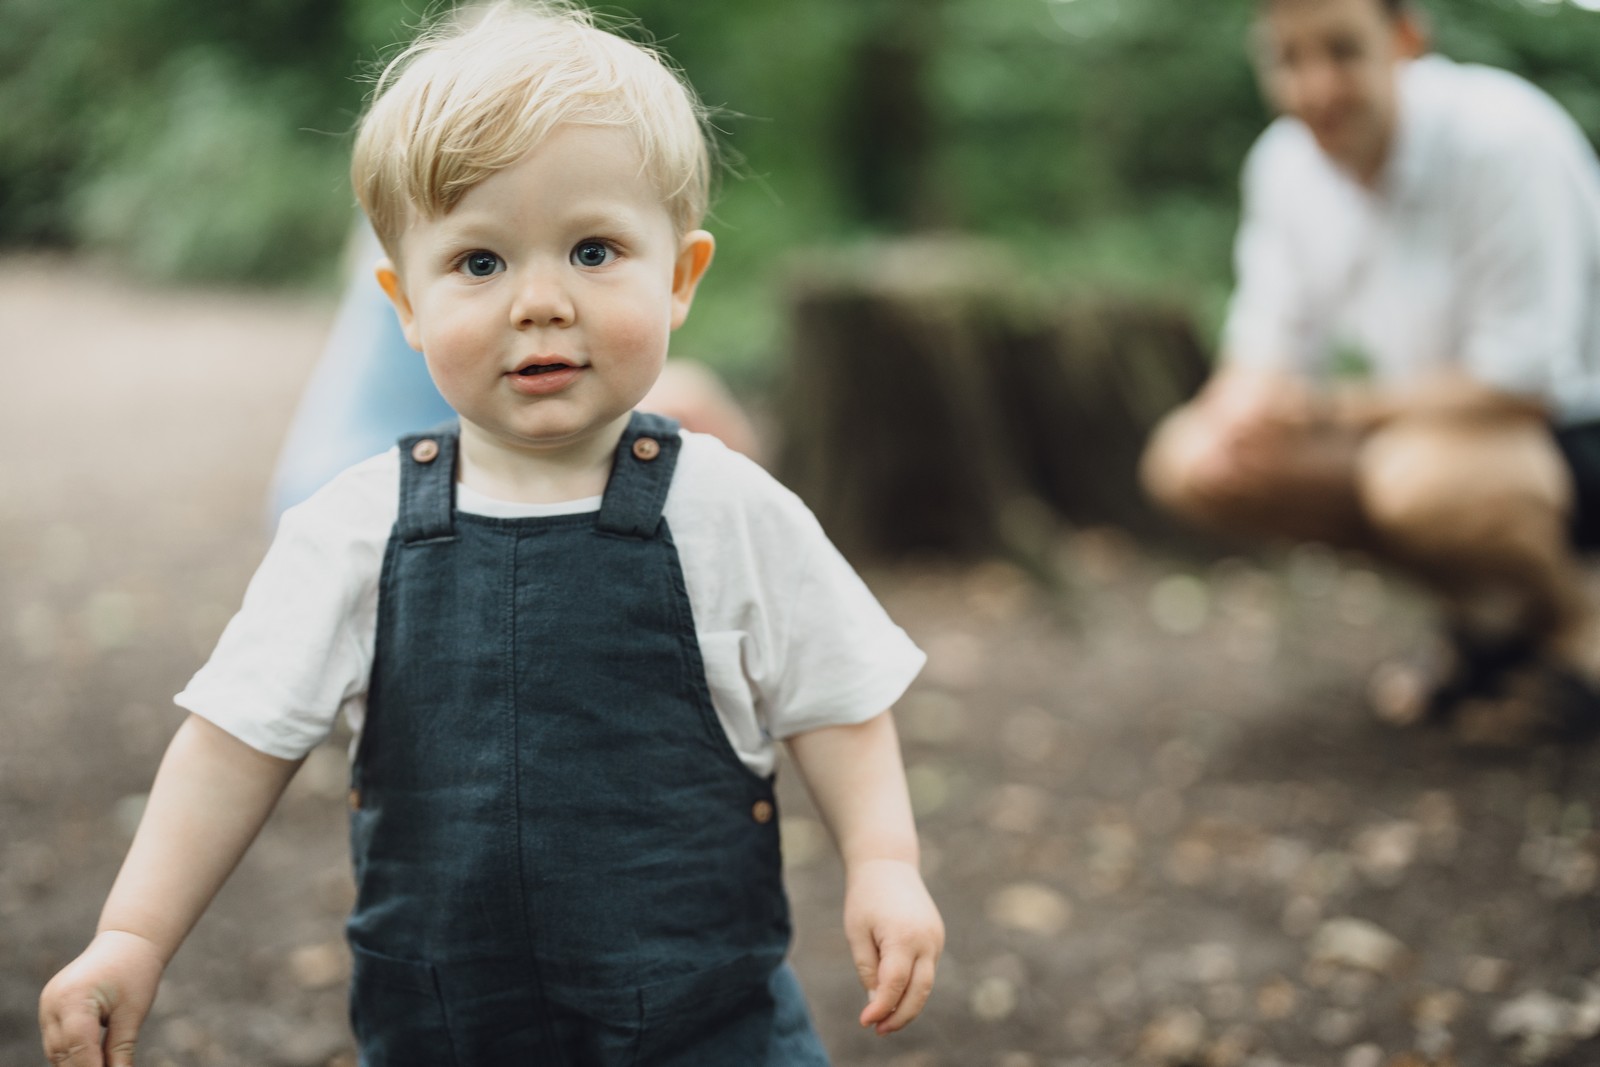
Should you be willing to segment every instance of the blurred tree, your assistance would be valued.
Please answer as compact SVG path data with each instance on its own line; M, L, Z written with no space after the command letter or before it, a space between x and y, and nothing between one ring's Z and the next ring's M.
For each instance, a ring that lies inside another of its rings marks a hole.
M838 158L845 202L850 206L853 221L875 229L898 230L943 221L931 208L929 161L934 145L936 115L930 98L929 65L936 48L943 5L939 0L876 0L864 6L863 30L850 45L847 69L836 104L836 141L822 144Z

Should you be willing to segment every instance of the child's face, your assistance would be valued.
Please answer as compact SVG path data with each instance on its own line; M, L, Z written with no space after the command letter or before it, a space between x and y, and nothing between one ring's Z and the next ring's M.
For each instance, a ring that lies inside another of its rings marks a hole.
M422 352L439 391L463 420L463 432L523 454L546 454L599 445L606 448L661 372L671 331L683 322L713 249L711 235L697 230L679 239L657 189L641 171L636 143L626 130L573 125L560 127L526 157L470 189L446 216L415 220L401 235L399 264L380 264L379 279L394 301L408 342Z

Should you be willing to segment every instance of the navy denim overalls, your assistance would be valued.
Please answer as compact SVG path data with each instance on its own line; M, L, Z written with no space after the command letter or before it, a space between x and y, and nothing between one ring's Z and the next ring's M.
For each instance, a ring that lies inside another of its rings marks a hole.
M578 515L498 520L454 511L456 427L402 439L399 515L383 563L368 714L353 770L352 848L359 894L347 929L355 958L351 1010L363 1067L826 1067L797 983L783 960L790 934L771 779L754 775L737 759L710 701L682 572L663 510L680 444L675 422L635 413L619 445L600 511Z

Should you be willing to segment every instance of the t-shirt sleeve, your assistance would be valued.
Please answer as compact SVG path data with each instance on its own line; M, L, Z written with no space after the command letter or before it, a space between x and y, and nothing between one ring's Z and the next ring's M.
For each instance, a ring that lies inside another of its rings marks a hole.
M796 565L783 571L791 580L789 589L775 589L773 643L765 671L757 678L758 708L768 733L777 740L822 727L862 723L887 710L901 697L924 665L925 657L899 625L895 624L859 575L830 542L811 513L796 501L786 520L789 531L785 548Z
M329 736L341 710L364 702L372 658L379 572L394 508L391 500L385 517L380 496L376 511L371 496L381 493L386 480L356 467L301 505L285 511L274 540L247 589L240 610L229 622L211 656L174 700L181 707L204 718L263 753L286 759L299 759Z

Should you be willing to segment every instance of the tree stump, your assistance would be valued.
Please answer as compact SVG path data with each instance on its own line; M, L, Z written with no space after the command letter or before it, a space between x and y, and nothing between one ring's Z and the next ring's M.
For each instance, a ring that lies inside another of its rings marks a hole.
M1012 252L989 244L953 238L916 238L813 256L800 262L790 283L791 353L775 411L783 436L777 463L779 474L811 506L835 542L854 559L890 558L921 549L968 558L1017 550L1016 518L1047 514L1072 524L1111 524L1146 538L1173 540L1182 534L1144 499L1135 479L1138 459L1149 433L1164 414L1194 394L1209 373L1209 358L1187 313L1147 300L1055 292L1028 283Z

